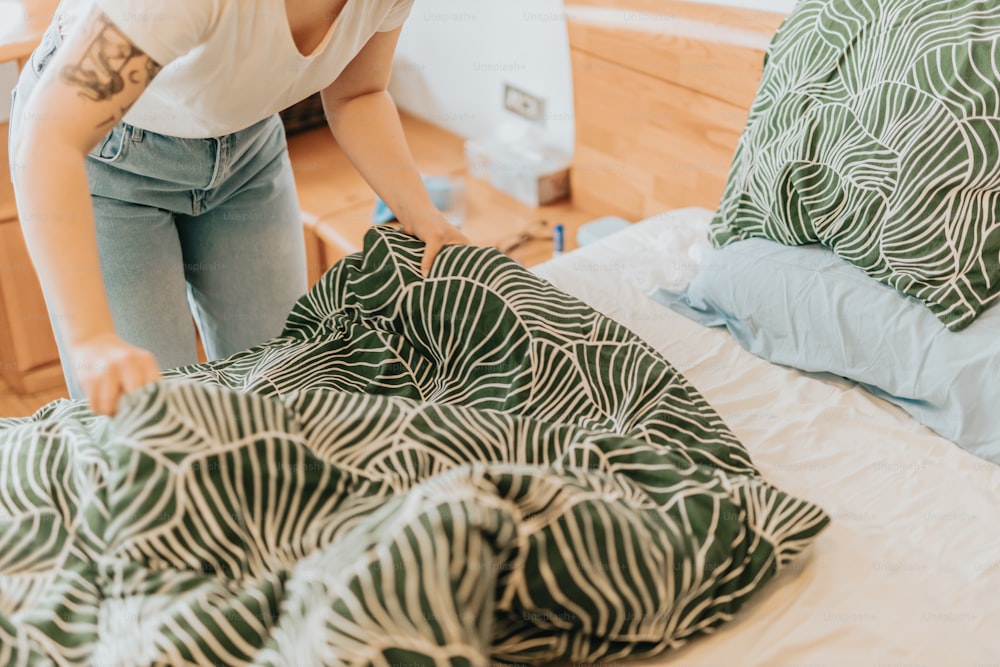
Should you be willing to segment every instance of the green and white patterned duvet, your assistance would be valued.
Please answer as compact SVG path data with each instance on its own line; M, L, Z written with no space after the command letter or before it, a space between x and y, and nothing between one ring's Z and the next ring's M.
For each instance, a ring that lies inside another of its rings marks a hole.
M715 412L679 373L632 333L542 281L493 250L447 247L427 280L418 275L421 244L393 230L371 230L363 253L344 260L297 304L281 337L224 361L189 367L125 399L115 420L95 417L77 402L54 402L29 419L0 420L0 665L471 665L610 660L674 648L729 619L751 594L813 541L829 520L820 509L769 486Z

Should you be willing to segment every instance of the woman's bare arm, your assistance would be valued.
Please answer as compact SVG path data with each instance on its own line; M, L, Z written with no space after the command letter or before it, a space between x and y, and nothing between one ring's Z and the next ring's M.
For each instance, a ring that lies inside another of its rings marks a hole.
M120 394L160 377L153 355L122 343L115 333L100 269L93 214L85 165L86 154L123 116L161 69L153 60L128 40L101 11L95 10L75 28L49 64L25 107L14 142L13 172L18 208L25 237L52 313L70 349L71 365L95 412L113 414Z
M423 273L428 273L435 257L443 245L450 243L468 243L467 239L447 221L430 200L406 142L396 107L386 89L390 78L393 56L400 32L398 28L392 32L376 33L332 85L323 91L322 96L329 124L341 148L365 179L396 215L406 231L417 235L426 245L422 266Z

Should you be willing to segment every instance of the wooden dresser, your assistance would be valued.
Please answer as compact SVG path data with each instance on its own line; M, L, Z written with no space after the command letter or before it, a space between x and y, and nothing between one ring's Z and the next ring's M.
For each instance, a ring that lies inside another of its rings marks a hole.
M525 230L534 230L538 232L508 252L509 256L529 267L552 258L553 247L548 231L556 224L564 225L566 251L575 248L576 229L594 216L575 207L567 200L540 207L528 206L495 189L487 183L467 176L464 154L464 141L459 137L426 121L403 113L402 120L404 131L418 168L423 174L452 176L463 179L465 184L466 216L462 232L476 245L509 249ZM306 226L307 248L310 236L314 234L320 246L311 253L319 259L323 271L344 257L361 249L365 233L372 226L371 218L376 196L346 158L327 128L317 128L289 138L289 150Z
M0 123L0 239L0 375L17 393L31 393L62 387L63 382L58 353L39 284L22 238L10 180L7 142L8 122ZM49 22L57 2L53 0L0 0L0 63L16 63L20 72Z

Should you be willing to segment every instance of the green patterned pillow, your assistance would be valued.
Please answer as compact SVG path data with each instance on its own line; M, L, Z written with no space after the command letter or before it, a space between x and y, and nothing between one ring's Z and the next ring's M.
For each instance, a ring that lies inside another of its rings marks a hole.
M924 302L949 329L957 331L968 325L1000 291L1000 165L1000 4L992 1L958 2L946 0L802 0L777 33L769 52L762 80L710 235L718 246L755 236L791 245L821 242L877 279Z

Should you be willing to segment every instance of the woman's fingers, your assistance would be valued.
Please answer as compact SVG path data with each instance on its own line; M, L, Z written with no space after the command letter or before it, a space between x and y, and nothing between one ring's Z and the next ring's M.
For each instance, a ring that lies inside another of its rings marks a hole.
M153 355L147 351L137 348L133 348L133 352L122 366L122 386L124 393L132 391L161 378L162 374Z
M435 259L443 246L442 241L437 238L425 241L425 247L421 264L421 273L425 278L430 275L431 268Z
M113 334L103 334L74 346L71 353L78 379L93 412L109 416L115 414L120 397L128 392L139 388L162 377L154 356L149 352L126 343Z
M425 246L421 264L421 272L423 276L427 277L436 258L445 245L467 245L472 244L466 236L444 218L445 217L436 211L432 214L427 216L401 222L404 233L415 236L424 242Z
M441 233L432 234L429 239L424 239L425 243L425 248L421 268L422 273L426 278L429 274L434 261L444 246L449 245L472 245L467 237L447 222L447 228Z
M102 372L94 381L93 393L89 396L91 408L96 414L110 415L114 414L118 398L121 394L119 377L116 369L112 366Z

